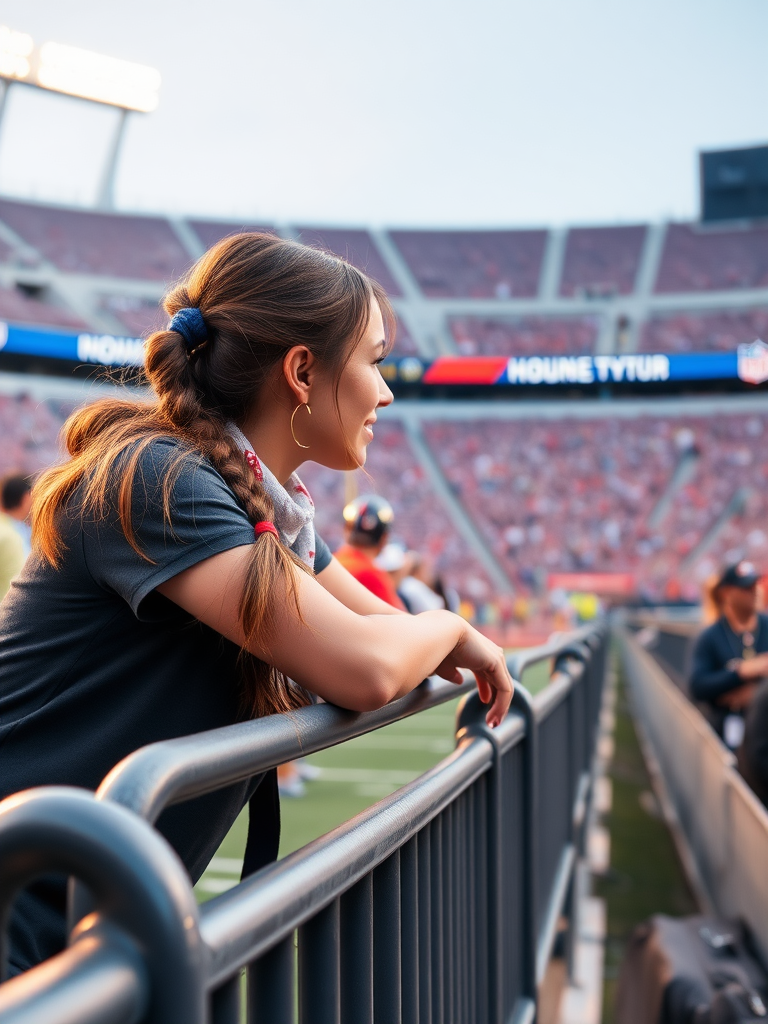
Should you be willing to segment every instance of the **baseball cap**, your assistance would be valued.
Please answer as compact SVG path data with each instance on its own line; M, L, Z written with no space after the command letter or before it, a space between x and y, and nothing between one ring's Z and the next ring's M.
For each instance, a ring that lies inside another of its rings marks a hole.
M717 586L733 586L745 589L750 588L756 584L760 578L759 574L752 563L747 561L740 561L740 562L727 566L723 571L718 581Z
M389 530L394 519L394 512L389 502L377 495L364 495L356 498L344 507L343 516L346 525L351 530L350 539L360 541L369 545L377 544Z

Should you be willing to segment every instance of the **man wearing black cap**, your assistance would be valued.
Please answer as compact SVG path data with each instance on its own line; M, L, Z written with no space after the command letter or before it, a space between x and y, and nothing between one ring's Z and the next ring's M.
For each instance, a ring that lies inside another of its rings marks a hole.
M699 636L695 647L690 687L693 698L704 704L704 711L713 726L729 747L735 749L740 745L744 730L744 715L762 678L768 678L768 616L757 612L757 585L759 576L751 562L742 561L725 569L713 591L713 596L721 614L719 619Z

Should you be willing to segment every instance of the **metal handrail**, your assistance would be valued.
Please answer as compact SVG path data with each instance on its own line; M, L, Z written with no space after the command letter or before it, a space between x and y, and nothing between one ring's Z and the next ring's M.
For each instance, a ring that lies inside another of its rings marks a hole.
M340 1006L368 1007L358 1019L387 1019L399 1019L398 999L403 998L403 1020L442 1019L443 999L456 1009L469 995L450 980L462 937L454 907L439 907L439 893L453 891L441 872L456 870L467 853L468 833L458 828L462 807L474 807L469 820L480 823L482 856L474 936L484 947L485 1021L532 1020L542 965L549 956L556 923L563 913L573 922L573 874L583 841L572 802L581 800L605 651L604 630L586 627L508 659L513 674L548 658L555 660L550 686L534 699L518 685L512 712L497 729L490 730L470 672L459 686L432 678L407 696L375 712L356 714L326 704L149 746L122 761L102 783L97 798L81 792L90 843L100 820L109 826L99 842L109 848L114 814L141 827L126 845L132 850L148 833L171 859L153 867L140 857L144 875L131 883L137 904L148 899L145 892L171 893L190 910L175 921L192 953L179 972L161 955L149 956L155 937L142 933L133 917L110 917L109 877L97 884L94 910L81 924L70 951L0 988L0 1009L13 1006L3 1023L24 1024L42 1016L53 1024L69 1024L63 1004L91 973L106 980L104 1015L82 1016L91 1024L176 1024L201 1024L208 1012L199 1000L212 998L215 1024L239 1021L240 971L246 965L258 1009L249 1009L249 1019L293 1023L294 930L299 929L299 997L313 1021L337 1020ZM463 695L467 695L458 713L456 750L434 768L327 835L257 873L197 910L187 876L163 839L148 826L168 805L216 790L298 756L325 748ZM545 794L561 786L568 795L568 821L558 810L555 831L538 832L539 742L551 743L558 768L545 779ZM504 891L508 918L521 933L526 962L518 981L507 983L500 956L509 949L505 919L495 897ZM134 994L150 998L148 1016L130 1005L130 985L120 998L118 979L137 948L143 953L149 977ZM49 851L36 854L38 870L64 869L91 885L94 877L80 863L63 866ZM519 848L509 837L522 834L519 897L504 876L504 861ZM400 899L417 899L427 905L427 922L400 918ZM0 819L0 912L12 896L13 880L3 889L4 860ZM435 940L438 969L420 959L418 949ZM544 858L542 909L536 903L540 852ZM182 1017L169 992L180 988L187 987ZM33 998L13 1004L22 982L35 988ZM21 807L41 808L34 790L18 798ZM375 980L353 967L359 942L361 963L373 968ZM522 750L522 772L509 775L509 760ZM69 816L73 836L85 825L65 807L62 822ZM556 736L566 727L569 756ZM318 993L327 992L328 1006L317 1005Z
M241 781L275 766L351 739L455 699L473 689L476 683L471 673L464 672L464 683L453 684L432 676L407 695L374 711L361 713L349 711L330 704L313 705L288 713L236 724L188 736L147 745L120 761L105 778L97 791L97 798L121 804L153 823L166 807Z
M238 969L294 930L306 915L307 899L313 894L313 908L320 909L349 888L436 817L446 806L487 770L491 762L491 745L481 737L468 739L437 766L346 823L201 906L201 931L212 957L212 987L234 974ZM519 716L511 715L500 727L512 741L524 738L524 726Z

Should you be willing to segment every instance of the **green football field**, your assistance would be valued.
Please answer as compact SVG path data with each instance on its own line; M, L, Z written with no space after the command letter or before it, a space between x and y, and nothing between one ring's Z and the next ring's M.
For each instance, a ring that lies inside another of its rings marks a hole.
M307 783L304 797L281 800L282 826L280 856L284 856L329 831L434 766L453 750L455 718L458 701L452 701L371 733L312 755L307 761L320 769L319 779ZM198 899L203 901L230 888L239 881L247 830L247 808L240 816L196 887ZM549 664L544 662L527 671L522 682L532 692L536 692L548 682Z

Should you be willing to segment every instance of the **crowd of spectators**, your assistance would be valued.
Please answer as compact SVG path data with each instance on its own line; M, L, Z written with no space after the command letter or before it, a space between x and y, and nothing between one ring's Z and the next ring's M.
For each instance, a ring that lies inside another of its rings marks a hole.
M714 312L681 312L654 316L643 325L639 347L639 351L673 353L717 351L734 351L739 344L752 342L759 338L768 339L768 308L762 307L746 310L734 310Z
M672 224L668 227L655 289L657 293L693 292L764 287L768 286L768 226L761 224L738 229L704 229L696 225L684 224Z
M599 318L595 316L553 317L528 316L515 318L467 317L455 317L450 319L450 328L460 355L493 355L516 356L547 355L571 355L592 354L599 331Z
M559 294L566 296L604 297L613 294L628 295L634 290L647 228L642 225L592 228L573 228L568 233Z
M390 235L412 272L424 294L429 297L500 298L533 297L537 295L541 267L547 236L546 230L514 231L391 231Z
M768 554L768 414L746 413L707 417L665 416L447 421L423 421L424 433L436 462L503 569L522 590L538 590L548 572L588 571L633 573L648 597L664 596L671 581L681 582L695 596L702 580L723 563L745 558L762 563ZM453 521L413 451L399 421L379 421L365 471L358 471L352 479L309 462L300 471L316 503L318 529L333 549L343 541L342 509L352 494L375 491L389 499L395 511L394 539L427 558L448 586L476 607L491 600L495 591L485 571ZM0 472L36 473L61 458L58 433L74 402L45 400L19 395L0 395ZM676 475L685 461L692 470L676 483Z
M64 421L74 407L70 401L44 401L23 393L12 395L0 394L0 476L10 472L36 473L61 459L59 443L59 432Z
M107 213L43 206L0 199L0 219L25 241L59 269L66 272L160 281L170 280L178 276L191 265L191 258L167 220L161 217Z
M744 554L756 558L766 553L768 458L763 456L759 441L768 428L768 417L747 414L707 418L679 417L641 417L634 419L487 420L425 423L425 433L440 467L508 574L522 586L539 586L542 573L576 571L631 572L647 596L663 596L671 581L686 583L693 594L716 560ZM686 483L674 484L675 474L684 459L695 459L695 470ZM667 511L651 525L652 514L666 493L670 495ZM743 511L735 520L727 517L741 493L744 497ZM708 537L713 541L707 550L696 551Z
M484 570L457 529L414 454L403 428L398 422L380 420L374 428L376 439L369 449L365 472L356 472L351 493L366 493L374 490L387 498L394 508L395 520L392 535L394 540L401 540L407 548L429 558L440 576L464 598L476 605L488 600L494 591ZM299 472L315 500L317 529L334 550L343 540L342 509L351 495L345 493L345 480L343 475L308 462Z

